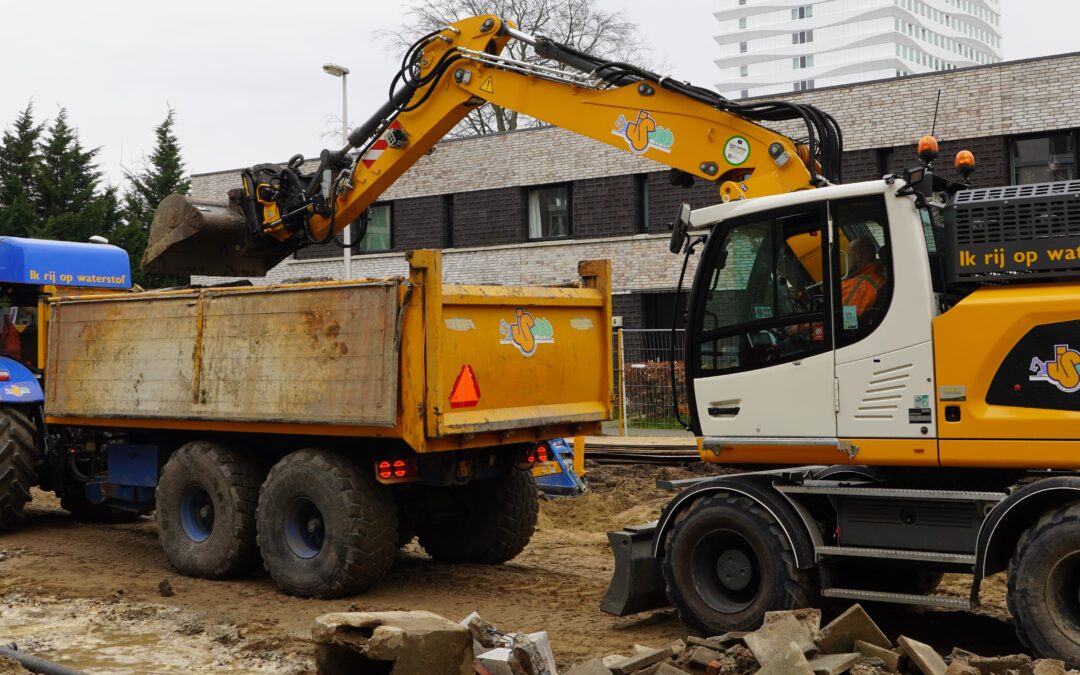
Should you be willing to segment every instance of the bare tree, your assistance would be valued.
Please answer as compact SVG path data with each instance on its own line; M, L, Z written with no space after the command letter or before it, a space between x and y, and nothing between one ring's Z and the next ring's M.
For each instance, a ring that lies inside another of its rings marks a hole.
M616 11L607 11L600 8L595 0L416 0L407 6L408 16L400 30L382 34L405 49L421 36L467 17L486 14L493 14L514 22L519 29L525 32L546 37L602 58L639 64L646 49L635 23L626 20ZM487 104L473 112L449 135L456 136L472 136L506 131L539 124L536 120L521 115L515 111ZM526 44L512 40L502 54L516 59L536 63L545 61Z

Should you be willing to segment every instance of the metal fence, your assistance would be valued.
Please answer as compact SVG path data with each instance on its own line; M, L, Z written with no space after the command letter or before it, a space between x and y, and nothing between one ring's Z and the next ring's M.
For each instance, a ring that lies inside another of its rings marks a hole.
M682 428L676 419L672 403L671 362L674 354L679 412L684 420L688 419L683 361L683 330L672 331L668 329L618 329L614 332L616 420L619 432L625 434L637 430L667 430L681 432ZM671 347L674 339L674 353Z

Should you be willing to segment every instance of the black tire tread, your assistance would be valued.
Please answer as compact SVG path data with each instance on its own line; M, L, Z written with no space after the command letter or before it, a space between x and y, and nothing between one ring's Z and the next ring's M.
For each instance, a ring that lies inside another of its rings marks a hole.
M768 530L770 536L780 543L784 575L784 606L769 608L773 610L790 610L812 606L817 598L818 590L816 581L812 571L799 568L796 564L793 550L778 523L756 502L747 498L726 493L715 493L702 498L696 503L686 506L677 514L667 537L668 546L677 535L680 525L694 512L723 505L751 514L757 519L769 523ZM689 612L681 598L678 582L670 565L662 564L667 596L673 603L681 620L703 634L716 634L717 626L710 627ZM725 631L739 631L752 630L760 625L760 619L752 619L744 623L733 624L724 628Z
M188 455L202 455L220 468L226 480L227 488L240 516L234 524L227 554L215 566L196 571L180 570L186 574L211 579L223 579L236 577L251 571L258 566L260 559L255 540L255 518L259 491L263 473L256 463L237 450L212 441L194 441L184 445L172 454L162 470L158 490L170 472L170 465L174 466L186 460ZM156 515L160 516L160 508Z
M348 529L345 535L347 546L340 573L330 580L323 588L313 592L288 587L287 582L275 574L273 566L264 559L264 567L286 594L327 599L359 593L375 584L385 576L392 565L397 549L397 509L392 493L356 464L334 453L317 449L301 449L291 453L274 465L266 479L266 485L272 484L295 463L308 464L320 469L340 494L347 495L348 510L347 515ZM259 526L257 538L259 548L266 551L268 534ZM262 490L259 501L259 510L263 511L267 490Z
M36 485L39 477L38 473L45 456L36 445L34 424L30 417L14 407L0 407L0 531L6 531L22 521L24 505L31 500L30 489Z
M497 480L501 481L491 509L485 511L482 519L472 518L452 524L418 525L417 530L420 544L429 555L438 560L452 563L501 564L514 558L523 551L530 541L538 519L539 505L535 480L530 471L517 471L504 479L486 479L462 488L480 491L493 487L489 483Z

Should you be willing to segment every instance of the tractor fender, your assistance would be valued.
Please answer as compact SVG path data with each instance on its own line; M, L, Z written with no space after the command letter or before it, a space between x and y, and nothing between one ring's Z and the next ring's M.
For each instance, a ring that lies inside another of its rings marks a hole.
M772 481L777 477L762 473L718 477L699 482L682 492L665 506L656 527L653 542L653 557L659 559L663 556L667 535L678 514L705 495L718 492L726 492L743 496L757 503L775 520L787 539L794 554L796 566L802 569L814 567L816 563L812 541L802 520L783 496L772 487Z
M0 356L0 403L39 404L44 401L44 395L41 385L30 369L23 364L9 357Z
M981 581L987 576L1007 569L1009 561L1023 532L1049 510L1070 502L1080 501L1080 477L1070 476L1058 476L1039 480L1018 489L996 505L980 526L976 547L976 560L971 600L977 604Z

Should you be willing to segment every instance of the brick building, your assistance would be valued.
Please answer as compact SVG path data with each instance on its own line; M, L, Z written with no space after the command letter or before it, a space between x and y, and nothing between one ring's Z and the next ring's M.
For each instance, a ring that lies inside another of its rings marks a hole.
M663 327L669 324L681 259L667 252L668 224L682 200L696 207L716 202L716 186L699 180L692 188L671 187L666 166L550 126L485 137L443 141L390 188L372 210L368 237L352 259L353 278L405 273L404 251L419 248L444 248L444 276L448 283L537 284L566 282L575 278L577 260L610 257L614 267L615 311L627 327ZM980 186L1077 178L1076 153L1080 118L1080 52L809 91L784 97L790 100L811 103L835 115L844 133L844 182L873 179L916 162L914 141L931 129L936 95L942 93L936 128L945 167L960 147L974 151L977 163L976 181ZM303 249L256 284L310 277L343 277L343 252L332 245ZM193 195L219 199L239 183L236 170L192 176ZM798 137L803 131L794 126L780 130Z

